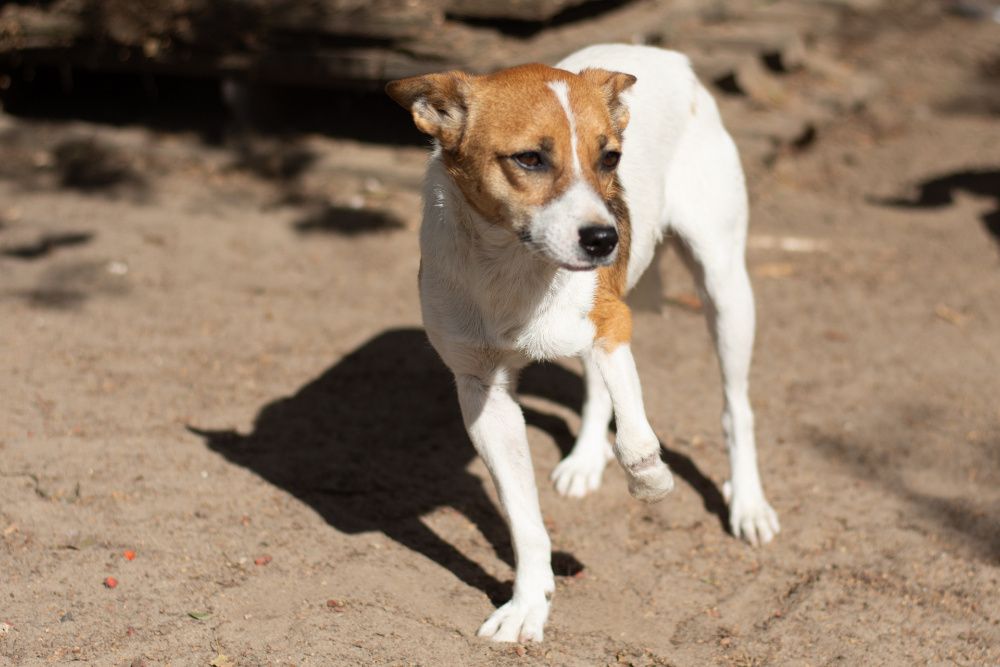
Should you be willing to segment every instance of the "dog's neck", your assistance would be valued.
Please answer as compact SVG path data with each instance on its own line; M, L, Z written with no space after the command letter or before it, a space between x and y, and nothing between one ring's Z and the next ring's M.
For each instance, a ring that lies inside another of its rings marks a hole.
M516 234L497 221L491 221L470 204L436 152L428 172L428 192L434 198L428 204L426 213L430 213L436 224L454 228L455 250L468 262L474 263L476 273L497 282L508 281L509 288L519 285L523 288L530 284L540 288L559 281L559 275L569 273L536 252L518 238Z
M518 349L532 359L545 359L577 353L588 340L586 317L592 305L594 272L574 272L562 268L535 252L509 229L487 219L470 205L436 154L429 165L425 188L424 221L421 231L423 252L422 263L426 277L443 287L449 301L447 309L469 323L467 334L481 335L485 345ZM584 324L573 329L563 325L572 321Z

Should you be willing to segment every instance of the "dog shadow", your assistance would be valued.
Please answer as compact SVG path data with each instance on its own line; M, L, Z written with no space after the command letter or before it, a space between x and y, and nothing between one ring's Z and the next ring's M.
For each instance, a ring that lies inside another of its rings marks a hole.
M512 591L511 582L501 582L428 527L420 517L445 506L467 517L480 531L501 559L514 565L507 528L485 490L483 480L466 470L476 454L464 430L453 379L419 328L386 330L355 350L292 395L269 403L258 412L252 432L189 430L205 439L209 448L305 502L337 530L349 534L377 531L448 569L461 581L483 591L496 605L508 600ZM552 363L527 369L522 379L523 390L578 408L583 395L580 376ZM714 511L726 508L717 489L685 456L669 453L664 457L677 473L700 491ZM571 447L574 438L561 418L527 409L527 422L550 433L565 453ZM584 568L570 553L553 553L553 569L557 575L571 576Z
M578 411L583 404L584 396L582 377L555 364L536 364L524 369L518 383L520 393L542 397ZM718 486L708 477L701 470L689 456L666 447L661 443L660 452L661 458L670 468L672 473L689 485L701 498L705 511L715 516L724 531L728 531L728 506ZM564 420L554 415L548 414L522 406L527 424L547 432L556 443L564 457L569 454L575 441L575 437Z

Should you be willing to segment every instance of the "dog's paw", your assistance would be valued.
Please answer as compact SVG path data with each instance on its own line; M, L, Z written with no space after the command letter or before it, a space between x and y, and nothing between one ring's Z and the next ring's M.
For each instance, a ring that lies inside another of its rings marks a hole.
M780 531L780 526L776 512L772 509L761 493L749 498L739 495L734 495L731 483L727 481L723 488L724 497L729 505L729 518L730 528L734 536L742 539L754 546L759 546L770 542Z
M653 503L663 499L674 487L673 477L667 465L661 460L658 454L651 460L641 462L626 469L628 480L629 491L632 496L644 502Z
M539 599L525 600L513 599L497 609L482 625L477 632L478 636L501 642L541 642L543 638L543 628L549 612L549 602L543 595Z
M610 447L606 446L603 450L599 450L593 453L572 453L561 461L553 471L550 478L553 482L558 493L563 496L579 498L597 489L600 485L602 476L606 463L610 456Z

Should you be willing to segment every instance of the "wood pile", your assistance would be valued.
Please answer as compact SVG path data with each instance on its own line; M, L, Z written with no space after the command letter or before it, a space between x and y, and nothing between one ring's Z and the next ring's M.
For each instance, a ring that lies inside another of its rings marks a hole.
M642 35L645 27L662 24L673 11L670 4L643 0L516 0L512 2L487 2L483 0L58 0L42 7L6 4L0 14L0 55L36 62L68 62L93 68L135 69L203 76L236 75L254 80L317 86L373 86L392 79L453 67L484 73L513 62L550 61L580 45L595 41L631 40Z
M806 143L823 124L839 114L858 108L876 89L875 82L823 53L822 40L836 33L845 14L876 10L877 0L776 0L765 3L742 0L511 0L503 3L489 0L56 0L39 4L5 3L0 8L0 74L42 65L111 72L130 71L334 89L376 89L389 79L454 68L480 73L527 61L553 62L576 48L590 43L614 41L657 44L687 52L702 78L716 86L727 120L749 159L768 161L780 151Z

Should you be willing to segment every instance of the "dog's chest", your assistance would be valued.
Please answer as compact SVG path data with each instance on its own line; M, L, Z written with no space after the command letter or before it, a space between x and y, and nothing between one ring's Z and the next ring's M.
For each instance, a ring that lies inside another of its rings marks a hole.
M471 251L468 262L462 262L462 282L468 291L471 320L483 343L500 350L513 351L533 360L544 360L577 354L591 344L595 331L589 316L593 304L596 281L596 272L574 272L555 268L534 258L517 245L502 252L481 246Z
M595 271L575 272L557 268L535 256L510 232L482 220L462 204L461 194L444 172L439 160L431 160L426 187L424 221L421 230L422 276L420 282L422 307L425 324L434 337L458 348L513 353L531 360L543 360L578 354L592 345L595 329L589 318L593 305L597 279Z
M593 304L596 281L595 272L572 272L560 270L553 275L539 276L538 261L523 257L507 257L507 261L482 263L476 260L474 253L456 257L447 253L425 253L421 289L425 323L430 330L446 332L449 340L472 349L491 349L505 353L513 353L528 360L546 360L578 354L592 345L595 329L589 317Z
M513 302L484 312L485 319L493 323L498 342L520 352L532 360L543 360L575 355L591 345L595 332L594 326L588 317L592 308L595 285L595 272L571 273L566 272L559 275L544 293L533 298L527 293L522 303Z

